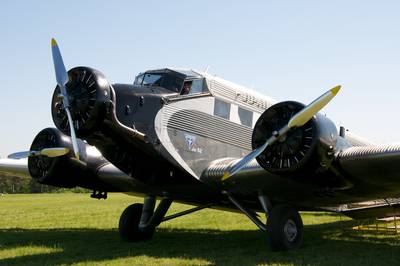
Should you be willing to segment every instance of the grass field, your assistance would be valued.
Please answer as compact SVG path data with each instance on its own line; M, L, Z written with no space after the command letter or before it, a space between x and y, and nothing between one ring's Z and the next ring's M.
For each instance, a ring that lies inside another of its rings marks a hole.
M217 265L400 265L400 245L399 236L392 236L349 232L343 229L348 226L349 221L340 220L339 216L326 213L301 213L305 224L305 242L301 249L289 252L271 252L267 249L265 235L259 231L243 215L211 210L205 210L161 224L152 240L144 243L124 243L119 239L117 228L119 217L125 207L142 199L131 197L121 194L110 194L108 200L91 200L87 194L78 194L67 193L61 194L11 195L0 196L0 265ZM174 204L171 212L183 210L189 206Z

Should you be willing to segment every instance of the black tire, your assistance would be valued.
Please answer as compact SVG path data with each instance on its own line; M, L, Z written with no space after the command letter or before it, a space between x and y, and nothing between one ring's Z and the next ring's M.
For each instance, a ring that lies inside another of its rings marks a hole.
M303 223L301 217L297 211L291 207L287 205L276 205L269 214L267 220L267 234L268 240L271 250L276 251L283 251L288 250L295 249L301 246L303 242Z
M153 234L154 234L155 228L148 228L145 230L139 230L139 226L140 220L142 214L143 204L137 204L133 204L127 207L121 215L119 222L119 232L120 236L123 241L132 242L146 241L152 238Z

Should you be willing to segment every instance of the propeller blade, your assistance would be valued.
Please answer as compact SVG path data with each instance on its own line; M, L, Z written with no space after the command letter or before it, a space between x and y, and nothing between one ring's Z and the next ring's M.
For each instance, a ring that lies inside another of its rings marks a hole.
M289 120L288 124L282 128L270 137L264 144L233 164L222 176L221 180L224 181L239 171L247 164L258 156L269 146L276 142L279 138L287 133L291 128L303 126L307 122L336 96L342 86L336 86L322 95L305 107L302 110Z
M67 154L69 151L69 149L64 147L59 147L55 148L45 148L40 151L28 151L18 152L8 155L9 160L10 159L21 159L36 156L37 156L58 157Z
M278 132L272 136L261 146L254 150L244 157L232 165L228 171L226 171L221 179L223 181L227 179L239 171L252 160L256 158L258 156L269 146L275 143L279 138L281 136L287 133L289 129L286 125Z
M70 107L66 107L65 109L66 113L67 113L70 130L71 138L74 152L75 156L75 157L78 161L80 158L80 154L79 150L76 136L72 118L69 108Z
M334 98L340 90L341 86L336 86L322 95L304 108L298 113L293 117L292 117L288 123L288 127L290 128L303 126L308 121Z
M21 159L26 158L33 155L31 154L35 152L33 151L22 151L24 152L19 152L13 153L7 156L10 159Z
M65 67L61 53L57 44L56 40L53 38L51 41L52 54L55 71L57 84L65 90L65 83L66 85L69 79L68 74ZM61 93L65 95L65 91L61 91Z
M49 157L59 157L64 155L68 153L69 151L69 149L64 147L63 148L59 147L55 148L47 148L43 149L40 151L40 155L46 156Z
M71 113L69 109L69 102L67 92L65 86L69 80L68 74L66 70L60 50L54 37L51 41L52 54L57 84L59 85L63 102L63 106L67 114L69 124L72 143L75 156L78 161L80 156L79 151L78 145Z
M269 144L268 141L265 144L254 150L238 161L234 164L233 164L229 170L230 171L225 172L222 178L220 179L223 181L227 179L231 176L238 172L240 170L252 160L262 153Z

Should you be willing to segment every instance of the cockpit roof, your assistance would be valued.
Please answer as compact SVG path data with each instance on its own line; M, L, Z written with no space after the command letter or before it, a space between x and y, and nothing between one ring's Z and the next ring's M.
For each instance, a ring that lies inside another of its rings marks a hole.
M148 70L144 72L147 73L171 73L171 72L185 79L186 78L202 78L202 76L195 72L189 69L170 68L164 68L162 69Z
M277 101L275 100L243 86L231 82L205 72L190 69L174 68L161 68L163 69L148 70L141 74L149 73L147 74L169 73L184 80L187 79L204 79L206 84L207 89L206 91L215 97L230 102L238 104L248 109L258 112L262 112Z

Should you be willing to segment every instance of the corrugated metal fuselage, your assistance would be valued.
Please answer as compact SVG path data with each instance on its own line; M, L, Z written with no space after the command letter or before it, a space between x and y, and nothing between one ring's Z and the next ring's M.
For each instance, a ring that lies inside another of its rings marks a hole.
M177 96L159 88L154 88L115 84L114 88L116 96L116 112L118 120L126 127L134 128L146 134L148 139L148 144L134 139L128 143L125 138L113 136L111 141L100 140L96 143L99 149L108 160L134 178L147 185L151 192L161 195L167 193L172 195L176 198L186 201L201 202L205 200L218 201L223 198L220 189L200 181L203 171L215 160L228 157L241 157L250 150L251 134L251 128L217 116L213 114L215 98L210 93L197 95ZM136 192L143 193L143 191L135 191L135 186L128 188Z
M101 151L108 160L138 181L148 186L145 191L142 186L138 186L133 183L129 188L125 187L126 191L146 194L151 193L159 195L168 194L173 196L177 200L197 204L212 202L221 207L231 206L228 200L221 194L222 190L230 190L254 208L259 209L260 207L256 197L258 192L257 184L262 184L272 199L279 201L292 202L302 208L316 208L314 187L307 184L303 184L269 174L254 161L248 168L252 172L244 171L240 176L251 175L251 184L242 178L244 186L227 184L225 188L223 182L214 183L209 179L212 166L217 161L222 159L226 162L224 168L235 158L241 158L251 150L251 143L252 127L242 124L239 116L234 114L239 111L240 105L231 102L229 110L231 120L216 115L216 104L220 100L209 93L203 94L181 96L169 93L158 88L140 87L116 84L114 87L116 95L116 111L118 119L123 125L134 128L146 134L148 138L148 144L137 140L130 142L123 138L112 137L113 145ZM260 114L253 111L252 120L256 121ZM102 141L101 145L107 142Z
M123 134L117 125L104 123L101 134L88 139L89 143L96 146L109 161L129 175L134 182L121 184L121 191L136 193L161 195L170 194L175 200L196 204L206 204L211 202L220 207L232 207L226 197L221 194L222 190L228 190L255 209L261 209L256 196L261 190L274 201L290 203L300 209L316 209L329 206L337 206L343 203L367 200L379 196L371 186L369 195L363 196L355 195L349 187L336 188L320 186L316 183L304 183L268 173L254 161L238 174L234 182L219 182L220 174L236 159L242 157L251 150L252 128L262 112L274 102L252 96L250 92L235 91L221 81L206 80L209 91L196 94L180 95L159 87L113 84L115 96L115 113L118 120L123 126L143 132L147 137L147 143Z

